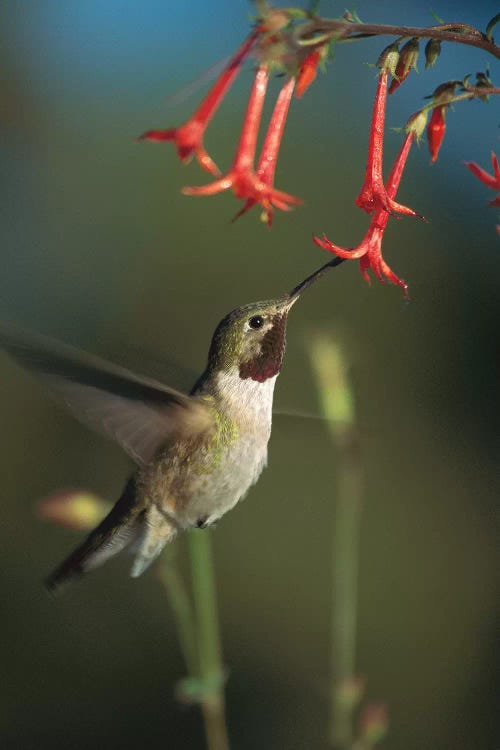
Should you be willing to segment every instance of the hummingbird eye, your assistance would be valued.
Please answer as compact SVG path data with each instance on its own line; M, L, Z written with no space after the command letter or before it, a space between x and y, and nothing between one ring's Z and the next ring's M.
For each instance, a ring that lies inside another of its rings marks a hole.
M260 329L262 326L264 322L264 318L260 315L256 315L249 319L248 323L249 325L252 329Z

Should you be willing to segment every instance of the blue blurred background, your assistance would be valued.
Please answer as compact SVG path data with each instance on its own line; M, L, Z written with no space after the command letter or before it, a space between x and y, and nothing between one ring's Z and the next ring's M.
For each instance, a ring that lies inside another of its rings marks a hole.
M291 109L277 173L277 187L303 197L304 205L289 215L277 215L270 233L253 212L231 225L237 202L229 195L197 200L180 195L181 186L207 182L204 172L178 164L172 147L133 143L144 129L180 124L191 114L202 92L172 108L167 99L218 60L233 52L246 34L251 7L244 2L11 1L0 6L2 86L2 272L0 276L0 316L156 377L170 377L172 359L197 373L203 368L210 336L220 317L237 305L282 294L329 258L310 242L313 231L346 245L357 244L368 222L352 202L362 182L375 72L363 63L375 61L386 39L340 46L333 65ZM387 262L411 285L408 305L397 288L365 284L354 262L330 273L293 309L286 362L276 393L279 407L318 411L307 351L308 335L318 330L334 333L343 342L352 366L367 482L361 542L358 671L368 679L368 696L388 703L391 727L386 750L496 748L493 641L498 612L494 513L500 489L499 349L498 340L500 261L495 211L486 206L492 196L462 164L470 159L489 169L491 149L498 149L499 106L494 102L460 104L447 116L448 130L438 162L430 168L426 144L412 153L399 197L431 221L392 220L384 243ZM0 734L3 748L173 747L203 748L202 728L196 710L176 705L172 689L184 673L170 612L154 573L131 582L126 556L96 573L55 603L48 598L40 581L79 539L73 533L42 525L35 517L35 501L59 488L85 487L114 500L130 468L117 449L87 432L54 406L41 386L1 356L2 589ZM228 716L234 748L326 748L331 525L336 461L322 422L281 417L275 419L268 469L248 500L221 522L214 535L225 658L229 667ZM399 127L440 82L490 67L494 81L499 78L497 62L466 46L445 46L436 68L411 77L388 104L388 127ZM222 167L230 164L252 75L250 66L240 77L207 134L206 145ZM428 5L389 0L357 5L362 20L415 25L434 24ZM442 0L432 8L447 21L466 21L483 29L499 8L488 0L476 4ZM387 165L398 149L401 135L387 130ZM323 15L340 16L345 6L323 1Z

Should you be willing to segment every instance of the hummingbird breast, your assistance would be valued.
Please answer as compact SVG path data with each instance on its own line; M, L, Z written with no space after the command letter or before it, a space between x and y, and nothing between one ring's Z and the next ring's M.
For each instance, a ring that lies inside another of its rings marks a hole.
M181 528L212 524L235 505L258 479L267 462L267 448L271 430L273 393L276 376L262 382L240 378L236 369L217 373L209 387L204 387L198 395L208 403L213 412L213 425L207 432L191 440L183 439L171 444L143 471L140 479L141 493L148 503L154 503Z

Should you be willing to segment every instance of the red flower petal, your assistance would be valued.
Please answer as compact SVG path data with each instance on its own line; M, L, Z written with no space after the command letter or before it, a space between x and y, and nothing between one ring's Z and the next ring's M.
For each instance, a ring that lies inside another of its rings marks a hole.
M500 170L497 157L493 151L491 156L494 173L495 174L491 175L474 162L465 162L465 164L478 179L492 189L496 190L500 190Z

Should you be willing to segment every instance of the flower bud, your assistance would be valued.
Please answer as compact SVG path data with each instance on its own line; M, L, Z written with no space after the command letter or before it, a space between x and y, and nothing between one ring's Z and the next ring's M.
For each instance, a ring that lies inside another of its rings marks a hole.
M261 29L266 32L275 33L286 27L290 22L291 18L289 13L286 10L274 9L265 15L260 26Z
M442 106L438 106L433 109L427 128L427 134L429 149L431 156L431 163L433 163L437 160L439 151L444 137L446 128L445 119L446 105Z
M475 86L478 88L484 88L488 89L493 85L489 75L483 72L476 72L476 81ZM488 101L489 98L488 95L480 95L478 98L483 101Z
M342 681L338 688L337 695L338 702L344 707L350 710L354 709L360 702L365 692L366 682L365 678L360 676L352 676Z
M389 89L389 94L392 94L403 82L408 76L412 67L417 71L417 63L419 52L419 40L415 37L407 42L401 49L393 80Z
M437 39L430 39L427 43L425 47L425 55L426 61L425 68L427 69L433 67L441 52L441 41Z
M385 705L381 703L374 703L367 706L361 715L360 724L360 734L365 743L370 747L383 740L386 735L389 726L387 709Z
M453 81L447 81L439 85L434 91L432 95L425 98L433 99L434 103L438 101L444 104L448 103L454 95L456 90L457 86L462 86L463 82L461 81L451 80Z
M420 139L423 133L427 124L428 114L428 110L422 109L424 110L419 110L412 115L408 120L405 127L405 131L408 133L413 131L417 140L421 140Z
M74 530L89 530L95 527L103 518L110 509L111 505L92 493L81 490L71 490L56 493L42 500L39 504L37 510L38 516L43 519Z
M301 98L305 92L316 78L318 68L324 61L329 53L328 45L323 45L307 53L300 66L297 76L297 81L295 94L296 98Z
M394 76L397 68L399 57L399 48L397 43L392 43L385 48L380 55L375 66L390 73Z

